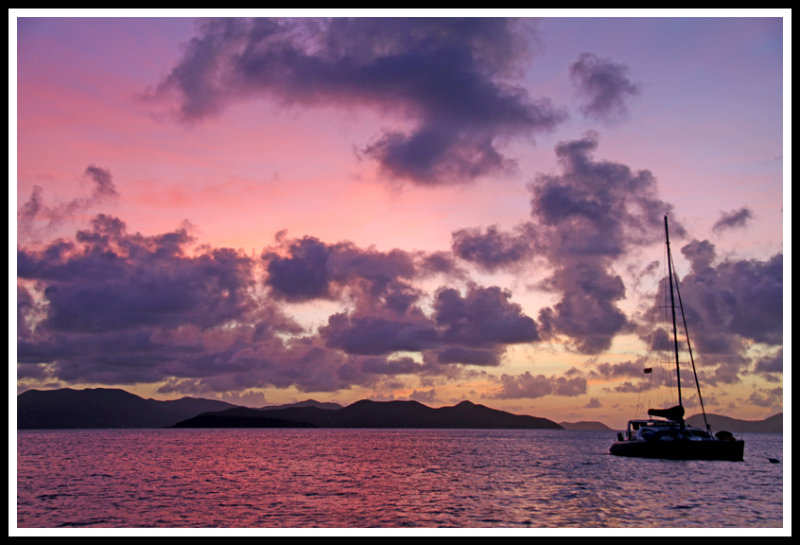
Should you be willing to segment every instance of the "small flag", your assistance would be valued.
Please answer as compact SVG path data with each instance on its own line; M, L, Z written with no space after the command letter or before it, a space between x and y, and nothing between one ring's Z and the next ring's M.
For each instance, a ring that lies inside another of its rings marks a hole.
M645 374L652 373L653 369L650 367L646 368L644 368L644 372Z

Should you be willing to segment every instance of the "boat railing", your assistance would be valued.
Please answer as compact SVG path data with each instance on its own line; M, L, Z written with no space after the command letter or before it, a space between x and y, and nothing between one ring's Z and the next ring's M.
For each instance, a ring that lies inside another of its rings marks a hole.
M690 438L712 438L712 435L701 429L688 426L683 422L679 422L668 420L643 419L629 421L627 427L625 435L625 439L630 440L637 436L642 437L649 434L654 437L650 432L659 434L666 433L679 433L681 437ZM618 434L618 437L623 434Z

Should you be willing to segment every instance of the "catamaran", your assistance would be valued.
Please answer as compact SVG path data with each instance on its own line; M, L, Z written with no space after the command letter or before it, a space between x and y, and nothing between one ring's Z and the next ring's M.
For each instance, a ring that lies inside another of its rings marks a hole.
M743 461L744 441L736 438L730 432L722 431L713 434L706 415L691 349L685 315L670 250L668 219L664 216L670 301L675 365L675 371L677 379L677 405L664 409L648 409L648 418L630 420L624 433L620 431L610 450L611 455L645 458L695 460L724 460ZM705 425L705 429L689 426L684 419L685 413L681 389L676 302L677 293L677 307L680 311L690 360Z

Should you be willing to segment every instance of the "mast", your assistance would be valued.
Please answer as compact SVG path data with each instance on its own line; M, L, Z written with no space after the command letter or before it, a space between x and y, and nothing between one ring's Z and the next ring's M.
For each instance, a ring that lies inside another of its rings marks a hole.
M679 357L677 331L673 282L672 263L671 253L669 239L668 224L667 217L665 214L664 218L666 241L668 270L670 291L670 297L672 317L675 360L677 376L678 400L679 406L683 407L682 402L680 374ZM681 416L681 422L684 420Z
M705 410L699 382L694 361L685 313L682 301L677 274L675 277L675 287L678 297L678 301L681 311L681 315L685 334L689 356L692 366L696 387L706 429L709 434L711 433L711 428L709 424Z

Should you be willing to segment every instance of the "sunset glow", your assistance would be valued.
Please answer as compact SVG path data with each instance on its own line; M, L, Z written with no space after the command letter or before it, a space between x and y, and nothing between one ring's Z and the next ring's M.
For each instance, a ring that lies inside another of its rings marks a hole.
M753 16L551 17L522 10L509 20L487 12L463 19L403 17L317 18L255 11L255 18L129 17L106 13L65 17L19 9L10 19L12 72L11 234L13 379L15 390L108 387L158 399L205 397L253 407L311 399L349 404L358 400L414 399L435 408L468 400L499 409L562 421L599 421L616 428L634 416L646 349L647 317L661 278L652 264L661 258L667 214L707 411L751 421L788 409L789 346L784 347L787 313L783 278L789 252L789 166L787 22L780 11Z

